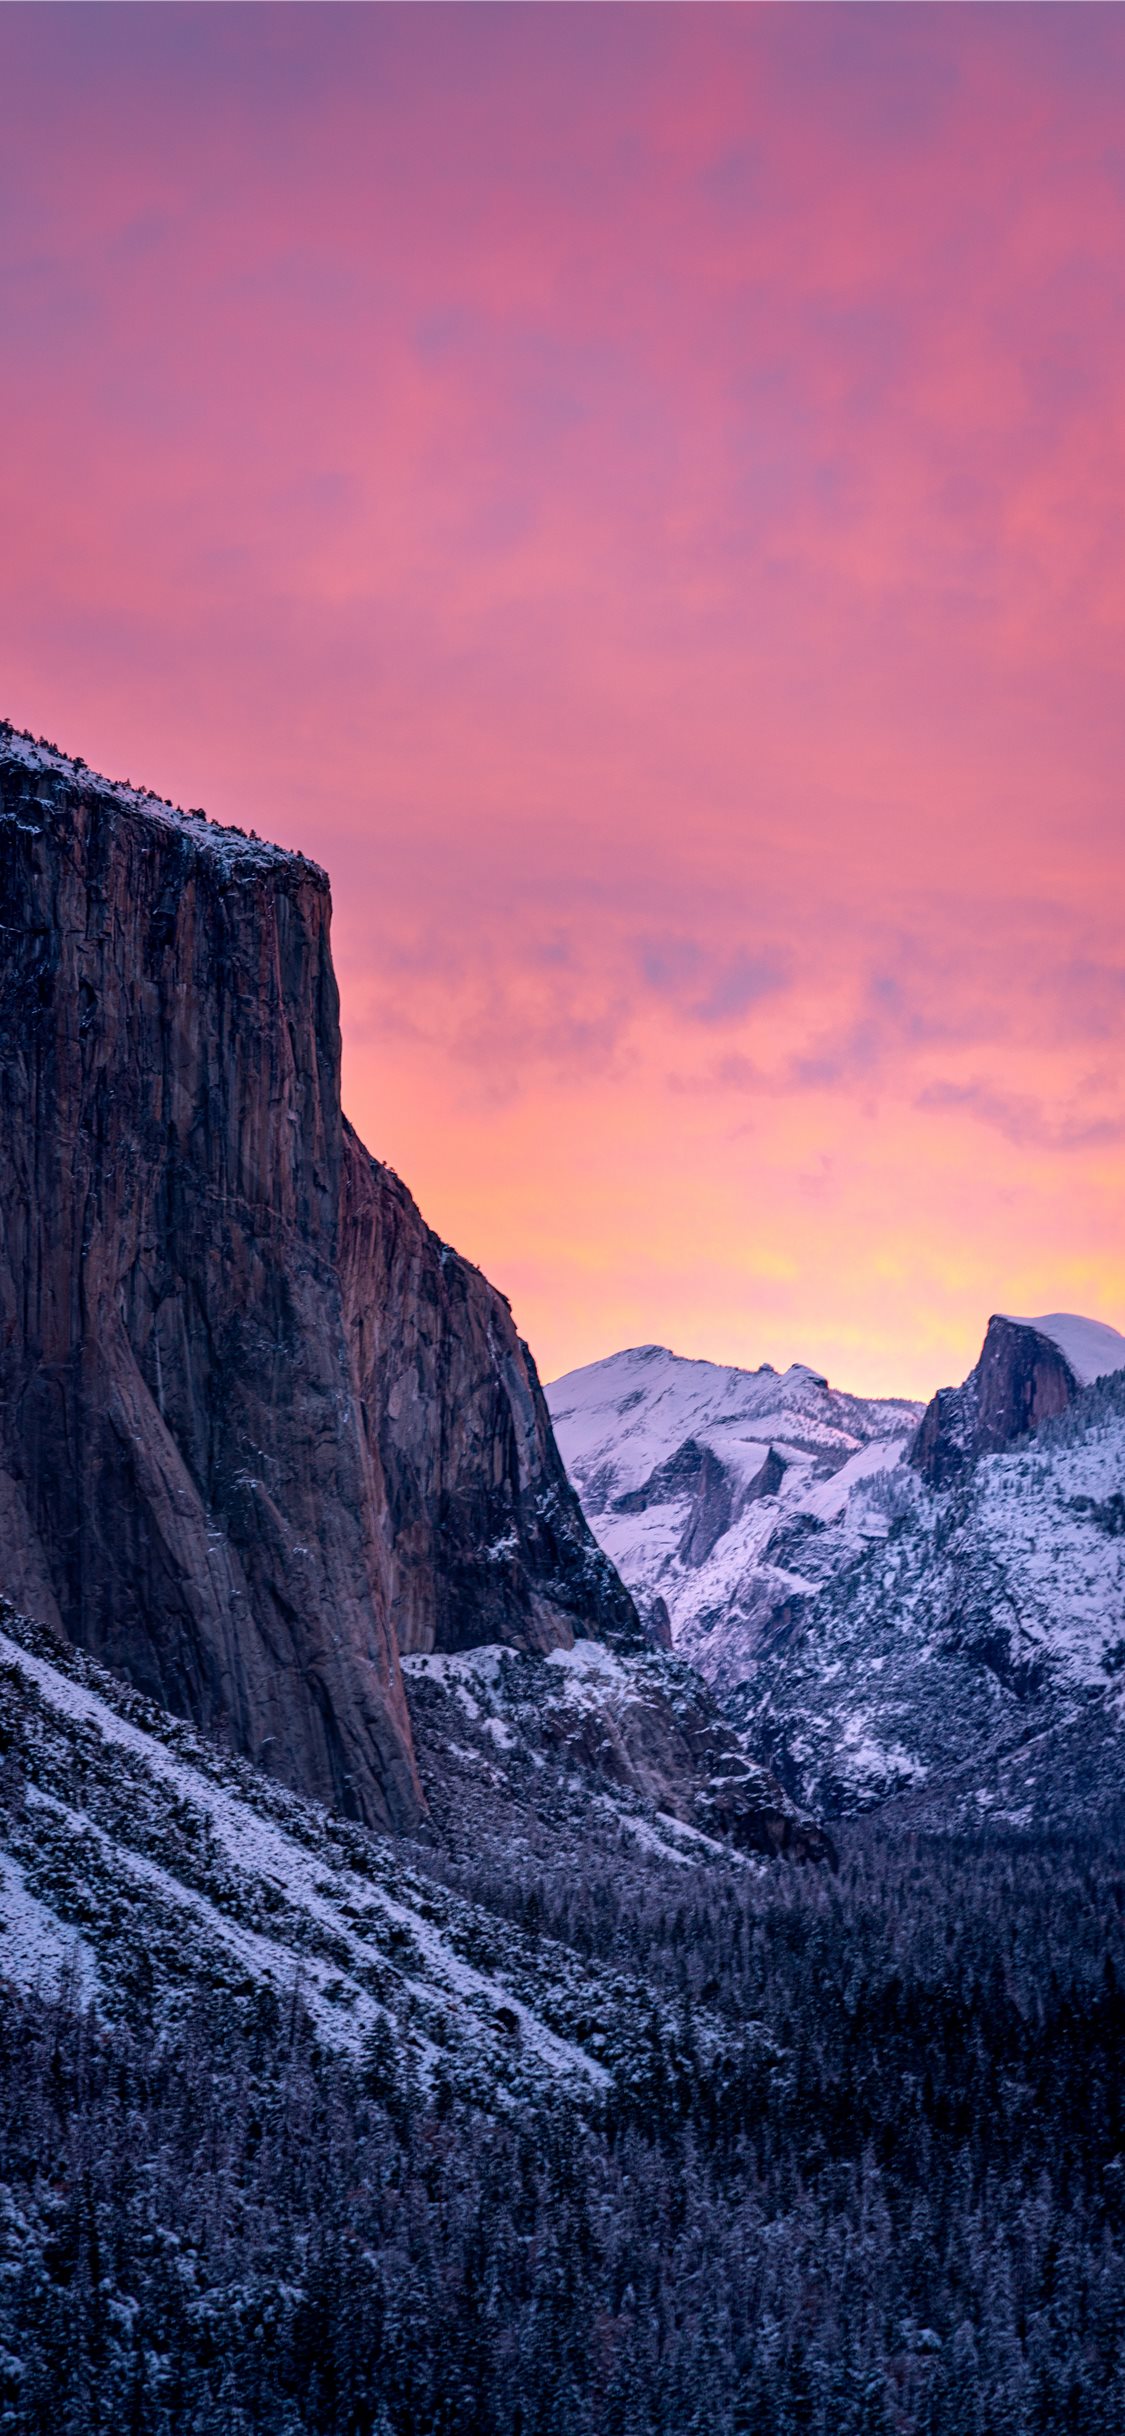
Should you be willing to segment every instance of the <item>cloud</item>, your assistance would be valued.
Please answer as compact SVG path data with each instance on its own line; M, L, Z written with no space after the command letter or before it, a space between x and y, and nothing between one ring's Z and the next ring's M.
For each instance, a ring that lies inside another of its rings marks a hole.
M1064 1154L1101 1149L1125 1141L1125 1113L1095 1113L1089 1109L1057 1109L1031 1095L1002 1091L981 1082L936 1081L926 1085L916 1096L915 1105L926 1112L965 1112L1021 1150L1029 1148Z
M680 1015L693 1023L711 1026L738 1023L758 1002L788 989L792 979L792 959L780 949L710 946L699 938L673 934L641 941L638 953L639 968L647 987L673 1005Z
M901 1354L901 1332L953 1307L969 1353L985 1307L1056 1307L1068 1261L1107 1303L1123 1289L1112 1165L1122 1024L1125 272L1125 21L1118 11L255 11L0 10L0 313L17 373L2 395L0 643L12 716L102 764L312 852L332 874L350 1097L372 1137L486 1266L530 1258L536 1301L522 1316L562 1366L615 1340L755 1333L763 1274L794 1276L777 1330ZM1015 1227L1011 1151L1025 1150ZM1027 1283L1007 1278L1018 1232Z

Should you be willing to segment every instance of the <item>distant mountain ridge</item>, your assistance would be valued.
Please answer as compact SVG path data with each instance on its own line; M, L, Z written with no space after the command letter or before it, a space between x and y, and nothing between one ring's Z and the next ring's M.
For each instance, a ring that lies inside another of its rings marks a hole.
M844 1397L807 1368L739 1373L643 1347L570 1375L547 1388L558 1437L591 1521L651 1623L667 1617L677 1651L691 1656L725 1698L757 1762L771 1766L794 1797L829 1816L893 1798L934 1819L999 1803L1007 1816L1047 1816L1113 1792L1121 1760L1120 1678L1125 1668L1125 1338L1104 1323L1058 1313L1027 1321L994 1315L978 1362L961 1388L941 1390L924 1410ZM1038 1754L1022 1773L1016 1755L1028 1743Z
M846 1512L854 1492L898 1462L919 1420L920 1406L902 1400L854 1398L831 1388L823 1375L800 1363L779 1374L768 1364L753 1372L686 1359L656 1345L626 1351L558 1379L546 1389L556 1437L593 1529L626 1580L649 1624L720 1683L727 1679L721 1650L749 1651L773 1609L806 1575L803 1559L818 1566L811 1544Z

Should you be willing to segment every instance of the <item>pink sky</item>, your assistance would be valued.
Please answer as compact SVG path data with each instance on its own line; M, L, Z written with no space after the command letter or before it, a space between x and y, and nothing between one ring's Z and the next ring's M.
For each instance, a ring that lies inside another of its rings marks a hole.
M105 768L309 850L332 871L350 1114L441 1230L507 1290L546 1375L638 1340L738 1362L813 1360L844 1385L919 1393L965 1372L992 1309L1080 1308L1125 1327L1125 818L1125 15L1114 9L694 7L0 9L0 378L0 711Z

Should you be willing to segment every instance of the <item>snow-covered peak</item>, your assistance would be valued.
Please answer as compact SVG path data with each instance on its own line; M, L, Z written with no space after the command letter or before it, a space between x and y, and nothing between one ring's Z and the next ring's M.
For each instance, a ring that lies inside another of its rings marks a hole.
M680 1359L663 1348L635 1349L557 1381L548 1391L558 1439L594 1529L646 1616L716 1687L750 1737L752 1752L811 1803L840 1811L907 1795L937 1817L994 1800L1015 1819L1077 1814L1092 1786L1116 1795L1125 1730L1125 1336L1106 1323L1056 1313L994 1326L968 1383L932 1401L942 1427L964 1406L964 1461L937 1480L911 1457L917 1407L846 1397L805 1367L747 1372ZM1028 1398L1041 1373L1061 1392L1042 1410ZM1073 1384L1047 1356L1042 1338L1059 1348ZM972 1436L981 1414L1000 1436Z
M631 1348L565 1375L545 1389L555 1431L566 1463L576 1479L589 1479L591 1469L611 1462L616 1493L639 1489L654 1470L690 1440L707 1445L737 1477L756 1476L772 1442L795 1440L807 1454L821 1453L835 1465L873 1438L901 1434L915 1418L915 1408L898 1400L861 1400L831 1389L822 1373L796 1362L780 1374L769 1364L750 1370L679 1356L663 1346Z
M661 1346L630 1349L559 1378L546 1391L557 1441L594 1531L657 1632L671 1630L675 1646L694 1659L713 1654L712 1636L731 1628L740 1647L768 1607L806 1585L808 1565L818 1562L819 1535L848 1508L858 1531L887 1529L879 1478L897 1465L918 1417L918 1407L895 1399L869 1400L843 1394L806 1363L749 1370L681 1357Z
M1085 1386L1125 1368L1125 1336L1107 1323L1068 1313L1053 1313L1029 1318L1004 1313L1015 1324L1033 1329L1053 1342L1063 1354L1079 1384Z

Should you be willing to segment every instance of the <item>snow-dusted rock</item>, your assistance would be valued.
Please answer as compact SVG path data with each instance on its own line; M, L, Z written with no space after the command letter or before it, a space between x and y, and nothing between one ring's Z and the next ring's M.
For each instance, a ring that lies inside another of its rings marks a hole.
M774 1775L749 1757L743 1743L694 1668L660 1651L637 1655L586 1640L553 1651L545 1661L498 1647L461 1653L407 1656L404 1665L424 1778L435 1815L440 1817L451 1784L467 1767L478 1788L483 1775L491 1808L501 1799L512 1807L512 1847L525 1840L521 1814L557 1804L564 1794L577 1811L615 1810L627 1835L679 1858L708 1850L819 1861L831 1858L831 1847L821 1828L786 1793Z
M1011 1314L1003 1315L1013 1326L1032 1330L1052 1341L1065 1357L1079 1385L1085 1386L1125 1368L1125 1335L1107 1323L1068 1313L1054 1313L1032 1318L1021 1318Z
M628 1584L656 1641L668 1626L674 1647L720 1686L741 1680L759 1637L777 1612L888 1527L885 1484L918 1421L918 1406L895 1399L867 1400L834 1391L820 1373L798 1363L779 1376L768 1364L752 1372L684 1359L659 1346L632 1349L558 1379L546 1391L558 1443L594 1532Z
M731 1373L644 1348L571 1375L548 1390L560 1441L595 1528L649 1617L664 1603L678 1652L691 1654L720 1690L755 1759L772 1769L796 1800L827 1816L892 1800L931 1820L952 1816L1052 1817L1115 1797L1125 1750L1125 1394L1124 1339L1105 1324L1057 1314L1034 1322L992 1319L980 1361L962 1389L943 1391L914 1430L915 1408L862 1403L830 1392L810 1371Z
M979 1360L961 1387L939 1389L929 1403L910 1451L910 1460L931 1486L944 1487L960 1476L983 1453L997 1451L1036 1431L1046 1421L1065 1411L1085 1385L1125 1367L1125 1338L1107 1324L1067 1314L1054 1314L1034 1320L995 1315L990 1319Z

